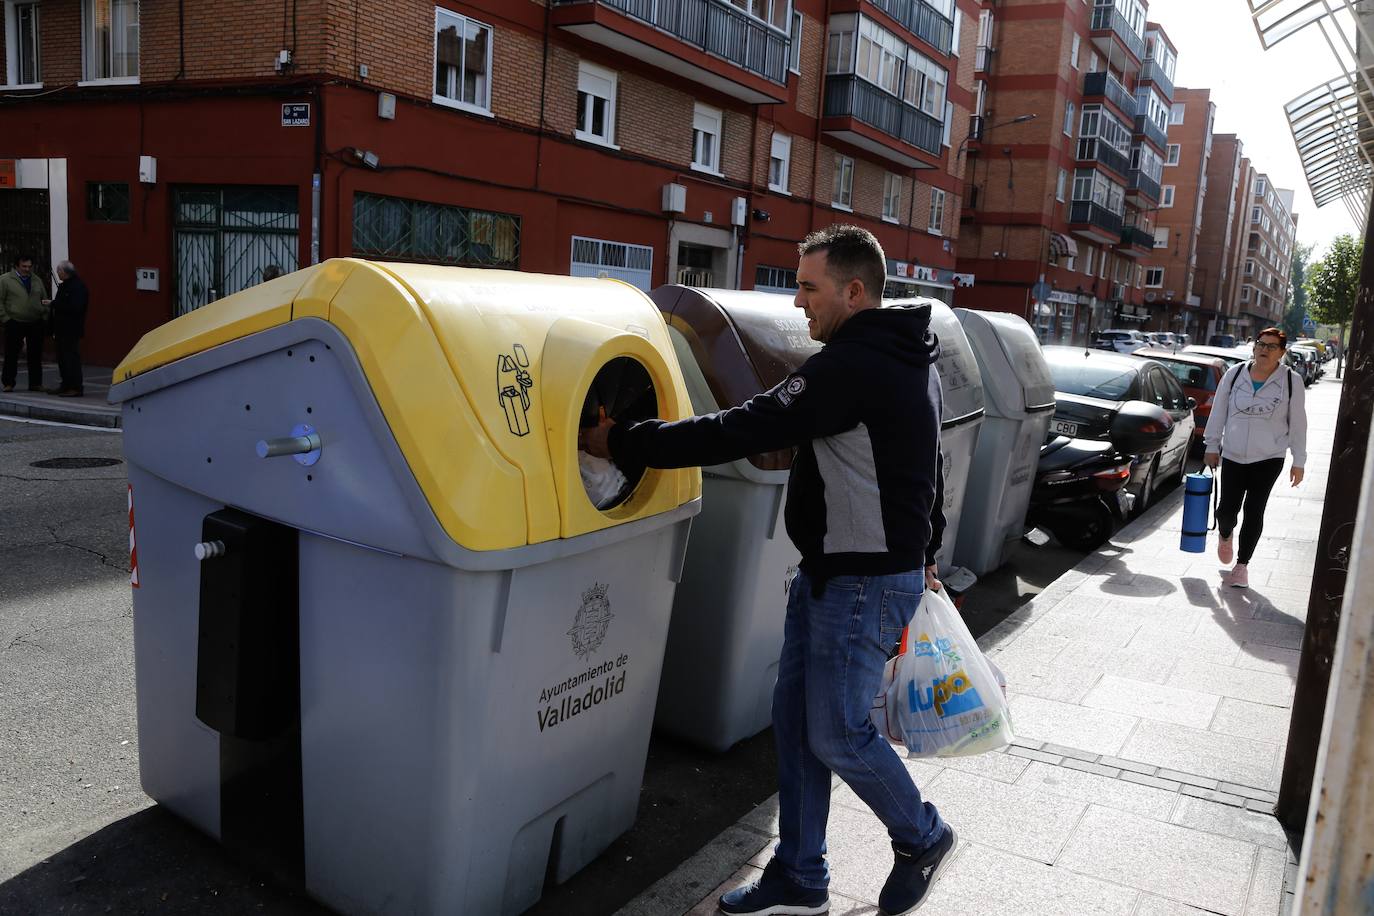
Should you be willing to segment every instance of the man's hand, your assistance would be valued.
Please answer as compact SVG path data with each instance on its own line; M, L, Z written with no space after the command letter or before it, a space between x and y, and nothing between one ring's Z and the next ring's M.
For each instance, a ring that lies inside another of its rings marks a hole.
M1294 487L1298 486L1302 481L1304 477L1304 469L1301 467L1294 467L1290 468L1290 476L1291 486Z
M924 568L926 588L935 591L940 591L943 585L937 577L937 567L934 563Z
M608 440L610 429L615 425L615 421L606 417L604 407L599 409L599 419L596 426L580 429L578 436L578 448L596 457L609 460L611 457Z
M1204 457L1204 462L1207 467L1215 469L1219 466L1221 457L1219 452L1207 452Z

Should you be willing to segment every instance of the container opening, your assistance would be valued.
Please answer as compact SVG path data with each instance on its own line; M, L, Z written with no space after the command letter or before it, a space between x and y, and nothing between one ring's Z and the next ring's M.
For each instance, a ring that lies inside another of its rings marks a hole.
M620 424L632 423L659 416L658 400L651 377L643 365L631 357L617 357L604 365L594 378L583 404L579 425L584 428L595 426L603 409L606 416ZM583 482L593 503L603 510L614 508L629 498L642 478L645 470L644 465L620 465L618 469L625 482L613 496L604 493L584 471Z

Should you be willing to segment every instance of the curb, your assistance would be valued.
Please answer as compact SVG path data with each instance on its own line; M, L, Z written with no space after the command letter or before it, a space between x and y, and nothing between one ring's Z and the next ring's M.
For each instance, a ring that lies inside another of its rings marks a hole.
M122 417L120 412L105 412L75 408L58 405L0 398L0 415L112 429L122 429Z

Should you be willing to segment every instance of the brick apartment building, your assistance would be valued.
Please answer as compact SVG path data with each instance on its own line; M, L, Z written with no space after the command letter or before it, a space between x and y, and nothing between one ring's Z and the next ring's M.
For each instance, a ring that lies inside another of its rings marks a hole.
M679 280L705 285L786 290L794 287L795 242L813 228L844 219L871 228L889 253L890 293L951 296L955 284L974 281L955 264L976 46L977 0L482 0L455 2L303 0L212 4L204 0L43 0L7 3L3 38L7 71L0 120L0 257L32 249L44 270L61 257L73 259L93 290L86 358L112 364L150 327L257 282L269 263L289 269L328 257L351 255L622 278L644 288Z
M1233 326L1236 317L1233 306L1239 294L1239 280L1247 236L1248 204L1252 191L1254 169L1244 154L1244 144L1236 134L1214 134L1212 151L1207 176L1208 193L1203 202L1203 221L1197 249L1194 289L1199 298L1198 325L1203 331L1204 340Z
M1208 90L1177 88L1171 105L1161 198L1155 222L1153 249L1144 260L1144 289L1152 314L1145 330L1167 330L1189 334L1195 342L1206 329L1208 308L1203 295L1209 273L1199 275L1198 260L1207 197L1225 198L1225 191L1212 195L1208 179L1213 148L1213 127L1216 111Z
M959 270L977 274L977 289L956 291L956 303L1015 312L1033 321L1043 342L1084 344L1096 331L1110 327L1139 327L1149 323L1140 260L1153 249L1177 52L1160 26L1146 21L1147 6L1138 0L983 0L979 26L973 130L970 135L964 217L959 243Z
M1235 333L1252 337L1262 328L1279 324L1286 310L1291 280L1291 262L1296 233L1296 219L1292 214L1293 191L1274 188L1268 174L1256 175L1247 210L1247 238L1236 309L1239 316Z

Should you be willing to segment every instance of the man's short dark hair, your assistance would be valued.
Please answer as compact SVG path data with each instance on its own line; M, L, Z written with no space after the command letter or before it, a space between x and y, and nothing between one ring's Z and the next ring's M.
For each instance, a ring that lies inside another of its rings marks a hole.
M1266 335L1272 335L1277 337L1281 349L1286 349L1287 339L1287 335L1282 329L1275 327L1270 327L1260 331L1254 340L1258 341L1262 337Z
M24 261L34 262L35 258L31 253L20 253L15 259L15 266Z
M881 245L872 233L860 227L840 224L813 231L798 246L800 256L823 251L827 256L827 272L838 285L842 286L855 279L860 280L870 298L876 303L881 300L886 279L886 259Z

